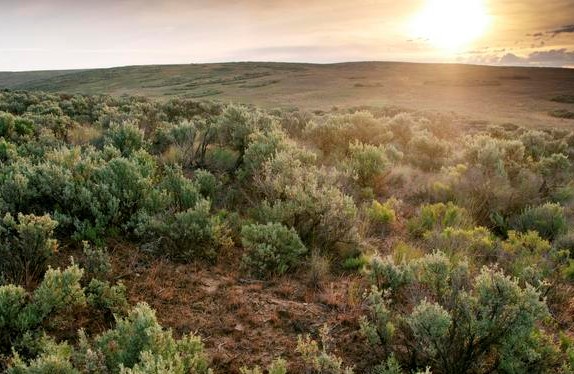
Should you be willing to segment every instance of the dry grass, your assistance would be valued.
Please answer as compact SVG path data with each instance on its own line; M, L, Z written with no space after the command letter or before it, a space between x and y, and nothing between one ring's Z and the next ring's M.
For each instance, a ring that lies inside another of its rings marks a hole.
M73 128L68 131L68 140L70 144L75 145L85 145L92 144L97 140L102 138L102 131L100 128L93 126L84 126L80 125Z
M474 120L481 120L498 123L512 122L527 126L565 126L567 121L552 117L548 114L566 104L551 101L552 97L571 98L574 85L574 69L498 67L446 64L422 64L379 62L361 62L326 65L278 63L243 63L143 66L77 71L10 73L0 73L0 87L93 94L134 94L166 99L176 96L252 104L263 107L296 107L311 111L329 111L334 107L345 108L361 106L387 107L396 106L426 111L455 112Z
M266 365L280 355L289 361L291 372L302 372L302 364L295 351L298 334L315 334L325 322L331 327L336 344L335 350L349 364L356 364L358 369L374 364L373 357L364 357L357 359L366 348L366 343L359 333L358 318L362 310L360 292L365 286L360 278L352 276L334 278L325 274L323 290L309 287L305 272L268 281L260 281L247 278L239 270L238 255L233 259L224 259L215 267L206 265L176 264L166 260L148 257L132 246L117 243L109 246L113 252L114 266L113 278L122 280L127 287L130 304L145 301L156 310L159 321L178 335L195 332L202 336L216 372L238 373L241 366Z

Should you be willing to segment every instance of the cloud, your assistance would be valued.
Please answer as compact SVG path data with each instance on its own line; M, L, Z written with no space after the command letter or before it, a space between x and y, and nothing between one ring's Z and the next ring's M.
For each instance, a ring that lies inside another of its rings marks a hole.
M528 66L539 66L562 67L574 64L574 51L570 51L564 48L562 49L555 49L543 51L536 51L531 53L524 57L518 56L513 53L507 53L501 57L499 59L496 64L501 65Z
M509 66L542 67L574 67L574 50L569 50L565 48L555 49L539 50L523 55L518 52L506 49L493 50L495 49L486 49L469 51L460 56L459 62L478 64Z
M559 34L568 33L574 33L574 24L569 24L571 25L566 25L556 29L545 32L548 34L552 34L550 35L555 36Z

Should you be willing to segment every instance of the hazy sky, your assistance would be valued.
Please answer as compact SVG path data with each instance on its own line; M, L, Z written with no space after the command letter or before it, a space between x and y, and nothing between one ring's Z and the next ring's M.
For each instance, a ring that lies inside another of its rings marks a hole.
M283 61L328 62L367 60L389 60L427 62L460 62L523 65L565 66L574 67L574 0L169 0L165 1L139 0L0 0L0 71L100 67L128 65L233 61Z

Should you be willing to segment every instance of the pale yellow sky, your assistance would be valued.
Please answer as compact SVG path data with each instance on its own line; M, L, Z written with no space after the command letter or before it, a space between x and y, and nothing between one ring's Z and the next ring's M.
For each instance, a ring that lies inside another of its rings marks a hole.
M455 62L547 66L574 66L574 0L377 0L213 0L171 0L165 1L137 0L34 0L0 0L0 70L24 70L103 67L127 65L233 61L268 61L331 62L365 60L385 60L427 62Z

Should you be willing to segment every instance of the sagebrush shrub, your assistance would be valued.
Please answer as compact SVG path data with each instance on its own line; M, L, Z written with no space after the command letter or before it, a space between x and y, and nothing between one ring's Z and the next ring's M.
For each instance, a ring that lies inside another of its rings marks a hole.
M241 232L242 244L246 251L243 258L244 264L252 273L263 277L275 274L282 274L295 267L300 263L307 250L294 229L290 229L278 223L270 223L266 224L256 224L243 226Z
M210 214L211 203L207 200L201 199L192 208L173 214L144 217L138 225L136 231L147 243L146 247L157 253L163 254L175 260L188 262L206 260L215 260L220 249L232 245L226 228L218 216Z
M564 209L560 204L552 203L547 203L537 207L531 207L524 209L521 213L510 220L510 226L515 230L525 232L532 230L537 231L540 235L542 237L549 240L553 240L567 231L567 223L564 213Z
M372 186L375 179L383 174L389 162L386 155L386 147L364 144L357 141L356 142L349 144L347 163L347 167L351 173L357 177L357 183L361 186Z
M18 344L25 335L34 336L38 334L42 324L51 316L61 313L65 313L76 306L84 305L86 300L80 282L83 271L74 265L62 271L58 269L49 269L46 273L42 282L32 294L27 293L22 287L13 285L0 286L0 352L7 353L11 347Z
M441 230L448 227L463 228L469 227L472 223L472 219L466 209L459 207L451 202L446 204L442 203L422 205L417 216L408 221L408 228L411 234L415 236L421 236L425 233L434 230Z
M78 348L74 347L65 342L57 343L52 339L44 337L38 340L40 355L28 362L16 352L12 360L12 365L7 371L12 374L25 373L63 373L67 374L90 373L115 373L138 374L166 373L183 374L206 374L210 372L203 345L200 338L194 335L184 335L179 341L174 338L171 331L165 329L158 323L154 312L144 303L139 303L125 318L117 318L115 327L90 340L83 331L80 330Z
M382 203L374 199L371 204L365 209L366 217L364 220L367 224L366 231L369 233L374 233L378 235L385 233L396 220L396 214L395 209L399 203L398 199L392 198Z
M110 283L106 281L102 281L94 278L90 282L86 288L87 303L95 310L102 312L108 312L114 315L123 315L128 309L128 304L126 296L126 287L121 283L114 285L110 285Z
M121 151L122 155L127 156L143 147L144 143L144 132L138 128L138 126L130 122L126 122L121 124L112 124L104 136L105 143L113 146Z
M356 245L358 241L356 222L358 211L353 199L349 196L344 194L336 185L336 178L323 170L309 165L309 158L298 159L289 152L281 152L265 163L255 177L255 185L263 196L263 201L254 214L260 222L279 222L295 229L305 244L309 246L332 251L337 244Z
M528 231L524 233L513 231L508 231L508 238L501 243L503 255L499 260L504 267L511 273L522 278L532 284L538 285L545 278L550 275L557 265L553 255L554 251L551 244L543 238L535 231Z
M430 231L425 234L424 238L429 248L434 249L438 249L450 255L477 256L487 259L495 259L496 241L492 233L487 229L483 227L476 227L468 229L448 227L441 231Z
M88 241L82 241L84 258L82 262L83 268L88 279L95 278L105 280L109 275L112 269L111 260L106 248L96 247L92 246Z
M539 330L537 324L548 315L548 310L539 292L528 284L521 288L517 280L492 267L484 267L477 276L471 278L468 267L463 263L453 264L442 253L435 253L411 264L397 265L404 271L413 266L414 288L397 288L390 294L384 294L375 287L368 298L369 313L362 323L362 329L371 342L382 345L395 354L404 368L414 370L419 367L429 366L439 372L460 373L472 371L485 372L511 367L519 371L532 367L545 368L544 356L538 353L533 355L528 353L543 352L545 346L539 339L533 338ZM401 295L401 289L410 293L412 309L405 309L392 303ZM486 360L497 356L500 360Z
M287 374L287 368L286 361L280 358L277 358L267 366L266 371L269 374ZM239 370L241 374L263 374L263 372L259 366L252 367L254 368L243 367Z
M318 373L345 374L351 374L354 372L352 367L344 367L343 364L342 359L329 352L331 342L330 329L326 324L320 329L319 333L321 342L319 343L311 338L310 335L302 336L298 336L296 352L300 354L303 361L307 366L310 369Z
M155 368L160 372L167 370L177 373L208 373L208 367L207 360L203 352L203 345L199 337L192 335L185 335L179 340L174 339L170 330L165 330L158 322L154 311L146 303L140 303L130 311L126 317L117 319L115 328L107 331L95 338L94 347L100 350L104 357L107 368L114 373L148 373Z
M420 132L415 135L409 142L407 146L408 150L407 157L412 164L426 171L438 170L445 162L449 152L449 146L446 142L435 137L431 134Z
M26 284L42 276L47 267L47 262L57 249L57 242L53 237L54 230L58 223L51 219L49 215L40 216L19 214L16 218L7 213L0 223L0 258L0 280L16 283Z

